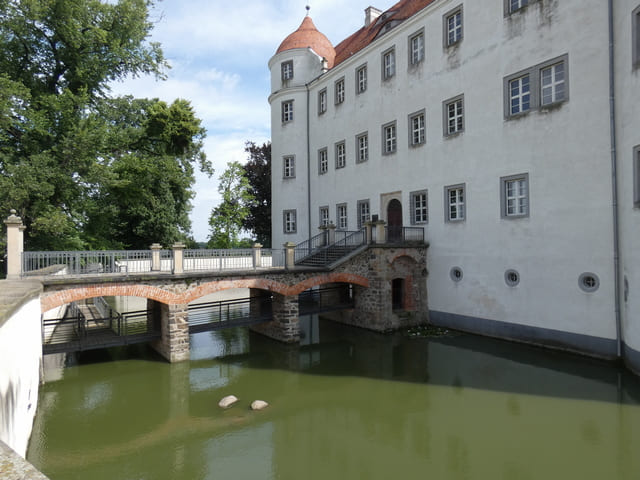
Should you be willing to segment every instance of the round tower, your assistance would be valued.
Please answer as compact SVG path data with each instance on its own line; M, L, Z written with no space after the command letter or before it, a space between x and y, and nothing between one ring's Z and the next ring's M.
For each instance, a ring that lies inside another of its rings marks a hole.
M308 119L310 102L307 84L332 67L335 57L335 49L326 36L317 30L310 16L306 15L298 29L285 38L268 64L271 75L271 94L269 98L271 109L272 169L272 191L278 194L272 196L272 245L276 248L286 242L299 242L311 236L311 229L308 193L309 184Z

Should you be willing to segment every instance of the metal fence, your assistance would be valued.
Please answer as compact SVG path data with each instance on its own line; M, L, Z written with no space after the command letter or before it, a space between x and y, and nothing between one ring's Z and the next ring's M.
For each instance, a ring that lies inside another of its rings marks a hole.
M141 273L151 271L151 250L133 250L131 251L69 251L47 252L42 251L22 252L22 269L23 275L33 274L46 275L67 275L90 274L119 273Z

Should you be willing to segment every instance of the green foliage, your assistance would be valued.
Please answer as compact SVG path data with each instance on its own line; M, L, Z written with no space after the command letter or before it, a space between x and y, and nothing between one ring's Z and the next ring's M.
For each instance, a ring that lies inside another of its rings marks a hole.
M243 222L243 228L254 233L258 242L267 248L271 248L271 143L267 142L260 146L248 141L245 145L245 152L249 153L249 158L244 167L245 171L245 175L249 183L249 193L253 196L253 201L248 204L249 212Z
M188 217L196 164L209 175L213 172L202 151L204 132L189 103L179 99L169 105L156 99L109 98L109 82L150 73L161 79L167 66L159 45L147 42L152 26L147 12L154 2L146 0L120 0L107 3L97 0L0 0L0 95L0 212L15 208L26 224L26 248L32 250L94 248L147 248L153 242L167 244L186 240L190 229Z
M211 235L208 244L209 248L218 248L222 249L238 247L240 243L238 239L245 219L249 214L249 204L254 200L249 190L249 183L245 175L245 170L239 162L232 162L227 165L225 172L221 175L217 191L222 195L222 203L212 210L209 221L211 229Z

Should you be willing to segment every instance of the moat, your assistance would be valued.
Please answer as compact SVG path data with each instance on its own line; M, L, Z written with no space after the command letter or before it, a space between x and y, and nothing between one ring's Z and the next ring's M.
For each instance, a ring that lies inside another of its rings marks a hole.
M315 317L302 319L304 335L301 347L284 346L241 328L191 335L191 361L169 365L147 346L124 347L69 356L64 369L48 371L49 381L41 388L37 415L27 458L53 480L92 479L206 480L243 479L388 479L402 474L403 478L472 479L608 478L622 480L640 478L640 381L624 369L587 358L453 332L437 331L431 336L401 332L384 335L341 325ZM221 411L217 401L230 393L241 399L234 407ZM265 411L252 412L248 405L257 398L271 403Z

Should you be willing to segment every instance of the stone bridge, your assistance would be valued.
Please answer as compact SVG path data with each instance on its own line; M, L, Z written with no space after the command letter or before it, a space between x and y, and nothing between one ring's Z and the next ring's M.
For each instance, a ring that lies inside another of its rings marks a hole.
M123 276L113 275L51 276L42 278L41 309L43 313L68 303L94 297L107 296L130 296L146 298L153 321L160 325L162 337L152 346L171 363L189 359L188 304L206 295L228 289L248 288L251 297L271 296L273 321L251 326L255 331L283 342L292 343L299 341L298 294L315 287L344 285L353 296L355 307L352 311L343 312L336 319L342 322L380 331L425 323L428 319L426 283L426 245L414 246L368 245L331 270L314 268L274 269L255 271L196 272L176 274L156 272ZM331 303L331 297L322 300Z

